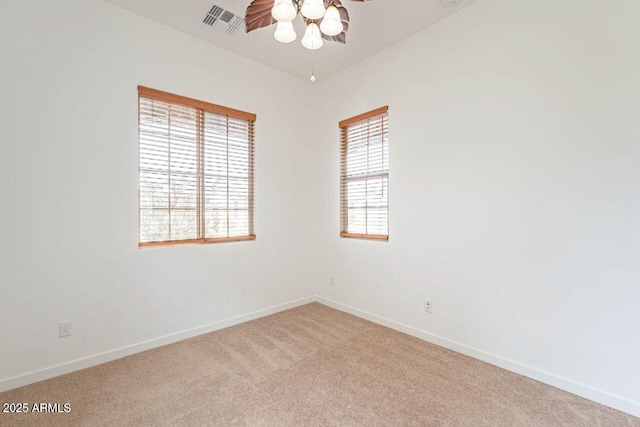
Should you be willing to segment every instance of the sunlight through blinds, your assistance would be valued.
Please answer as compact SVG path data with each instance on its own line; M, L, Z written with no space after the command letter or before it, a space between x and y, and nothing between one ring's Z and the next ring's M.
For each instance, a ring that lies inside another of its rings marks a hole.
M139 86L139 246L250 240L255 238L253 227L254 181L254 129L255 115Z
M341 236L384 240L388 240L389 216L389 196L388 192L389 170L388 135L388 107L383 107L341 122L340 121L341 140Z

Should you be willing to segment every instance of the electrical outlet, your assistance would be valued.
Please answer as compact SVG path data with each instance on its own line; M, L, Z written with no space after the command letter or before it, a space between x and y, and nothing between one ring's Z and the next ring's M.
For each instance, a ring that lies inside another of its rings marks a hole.
M59 337L64 337L71 336L72 328L72 323L71 321L68 321L64 322L59 322Z
M425 298L425 311L429 313L433 313L433 307L431 299Z
M335 281L333 277L331 277L330 280L330 285L332 286L336 286Z

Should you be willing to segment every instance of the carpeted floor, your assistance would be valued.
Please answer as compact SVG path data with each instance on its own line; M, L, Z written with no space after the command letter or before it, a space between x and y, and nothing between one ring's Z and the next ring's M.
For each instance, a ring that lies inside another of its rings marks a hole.
M274 315L0 394L0 402L58 402L71 404L71 413L0 414L0 425L85 425L96 426L137 425L186 425L315 426L325 425L362 426L640 426L639 419L526 378L319 304L314 303Z

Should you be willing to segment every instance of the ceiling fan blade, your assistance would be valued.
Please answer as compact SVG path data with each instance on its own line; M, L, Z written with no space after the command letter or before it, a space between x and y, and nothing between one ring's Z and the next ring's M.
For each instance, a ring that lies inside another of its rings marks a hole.
M274 0L253 0L246 10L245 19L245 31L248 33L256 29L262 28L276 23L276 21L271 14L271 10L274 4Z

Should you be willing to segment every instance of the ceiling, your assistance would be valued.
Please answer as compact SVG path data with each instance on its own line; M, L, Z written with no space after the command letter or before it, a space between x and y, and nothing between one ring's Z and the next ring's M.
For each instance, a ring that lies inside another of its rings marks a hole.
M256 30L248 34L244 33L244 25L232 36L202 23L214 3L242 17L251 0L105 0L110 3L162 24L301 79L309 81L312 65L317 79L322 80L368 57L471 4L476 0L379 0L365 2L342 0L350 15L350 23L346 44L326 41L321 49L314 51L306 50L300 43L304 30L302 19L298 16L293 23L299 38L289 44L278 43L273 37L274 26ZM454 3L448 7L442 3Z

